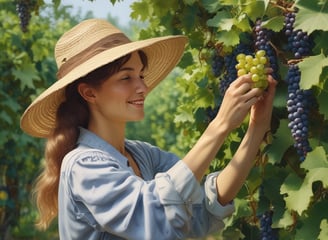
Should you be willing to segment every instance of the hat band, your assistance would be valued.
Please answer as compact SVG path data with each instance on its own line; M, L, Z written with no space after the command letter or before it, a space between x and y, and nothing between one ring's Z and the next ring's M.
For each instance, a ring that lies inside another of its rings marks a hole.
M116 33L109 36L107 36L101 39L82 51L68 60L65 57L62 61L63 64L59 67L57 74L57 79L61 79L62 78L72 70L92 57L106 50L131 42L123 33Z

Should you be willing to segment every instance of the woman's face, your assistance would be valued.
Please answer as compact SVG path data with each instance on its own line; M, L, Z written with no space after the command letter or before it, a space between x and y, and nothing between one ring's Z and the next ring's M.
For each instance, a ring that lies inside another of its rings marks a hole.
M121 67L119 71L104 81L100 87L91 89L93 97L92 104L89 104L92 118L97 118L96 122L102 121L109 122L125 122L142 120L144 117L144 103L147 92L147 87L144 82L143 73L144 67L138 53L134 52L129 60Z

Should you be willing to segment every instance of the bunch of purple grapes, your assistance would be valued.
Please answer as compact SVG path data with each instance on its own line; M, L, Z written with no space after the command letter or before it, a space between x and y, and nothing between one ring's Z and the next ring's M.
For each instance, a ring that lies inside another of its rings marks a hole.
M17 0L16 3L16 10L18 14L20 21L20 25L21 29L23 32L27 32L29 23L31 16L31 5L30 0Z
M304 32L300 29L296 30L294 29L294 25L296 14L293 12L288 12L290 13L285 14L285 33L288 38L288 49L293 53L295 58L298 59L311 54L311 50L313 46L313 43L306 32Z
M273 71L272 73L273 79L274 77L277 81L278 79L278 74L279 68L277 56L275 50L270 43L270 40L273 32L272 31L262 27L262 20L258 19L255 23L254 29L255 37L255 48L258 50L263 50L267 53L266 54L269 59L269 64Z
M289 123L288 125L291 130L291 133L294 140L294 146L300 158L300 162L304 161L308 152L312 151L311 147L308 140L309 134L309 119L310 109L316 104L314 95L312 91L300 89L299 82L300 84L301 73L297 64L292 63L287 67L289 67L286 79L288 86L287 107ZM311 54L312 42L309 36L301 30L295 30L294 25L296 14L295 12L290 12L285 15L285 26L284 30L286 35L288 38L288 45L289 49L293 54L296 59L300 59Z
M272 226L272 219L273 211L270 210L263 213L260 218L260 228L261 234L260 239L263 240L276 240L279 238L276 236L276 232L272 229L271 224Z
M212 59L211 66L213 74L215 77L219 77L222 73L224 68L224 57L220 55L216 52L217 53L213 54Z
M272 211L271 209L266 211L260 215L258 217L260 221L260 239L263 240L277 240L278 238L278 229L273 229L272 227L272 223L273 209ZM264 198L264 187L262 183L259 188L259 196L260 200Z
M287 106L288 116L289 122L288 126L291 130L292 136L295 142L294 146L297 152L300 157L300 161L303 162L308 152L312 150L309 143L308 139L309 127L309 113L310 109L315 103L313 94L311 90L304 90L300 89L299 85L301 73L297 65L293 64L290 64L287 76L288 91Z

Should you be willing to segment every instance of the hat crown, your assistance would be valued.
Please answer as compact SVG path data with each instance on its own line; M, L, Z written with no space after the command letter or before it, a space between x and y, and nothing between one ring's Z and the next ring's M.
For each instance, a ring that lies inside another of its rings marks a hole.
M71 29L62 35L62 36L58 41L55 47L55 57L58 69L65 63L77 55L103 38L113 36L118 33L124 35L121 31L107 21L100 19L89 19L82 22Z

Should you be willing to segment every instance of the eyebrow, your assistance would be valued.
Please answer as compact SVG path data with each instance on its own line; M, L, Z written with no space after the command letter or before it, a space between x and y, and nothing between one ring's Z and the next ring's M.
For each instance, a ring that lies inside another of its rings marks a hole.
M119 71L134 71L135 69L131 67L123 67L125 68L120 68ZM144 71L145 67L144 65L141 70L142 71Z

